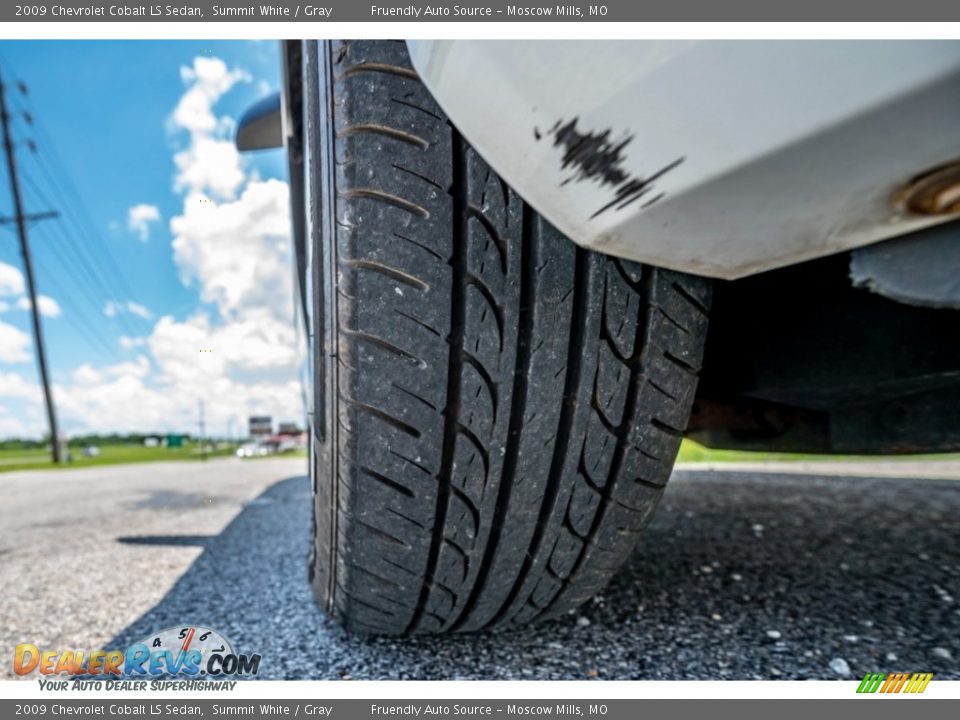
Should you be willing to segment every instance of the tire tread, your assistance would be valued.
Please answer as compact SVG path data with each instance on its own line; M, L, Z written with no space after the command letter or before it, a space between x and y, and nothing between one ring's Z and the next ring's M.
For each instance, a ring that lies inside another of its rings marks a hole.
M338 388L334 398L338 432L325 440L338 459L337 493L318 493L318 498L337 497L333 514L318 504L315 563L335 556L334 582L316 584L317 594L334 616L352 630L386 634L467 631L520 624L565 613L595 594L627 557L666 484L691 407L702 355L710 300L710 282L601 255L574 246L519 198L456 132L414 73L402 42L346 41L331 43L335 178L336 355ZM316 568L313 577L330 578L329 569ZM321 547L329 536L337 547Z

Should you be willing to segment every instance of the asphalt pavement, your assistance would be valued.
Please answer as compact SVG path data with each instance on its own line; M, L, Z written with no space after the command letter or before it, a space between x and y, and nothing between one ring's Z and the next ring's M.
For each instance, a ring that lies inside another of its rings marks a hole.
M271 459L243 461L232 459L196 464L172 463L0 474L0 585L6 592L0 608L0 657L12 658L14 645L24 642L61 649L122 647L162 628L189 623L218 629L241 651L261 653L260 677L300 679L728 679L857 678L869 671L933 672L937 679L960 678L960 467L940 464L817 466L781 473L779 465L677 470L659 509L631 561L601 595L573 615L528 630L447 638L367 638L346 634L315 607L305 573L310 527L310 489L301 460ZM13 676L10 660L0 662L0 678Z

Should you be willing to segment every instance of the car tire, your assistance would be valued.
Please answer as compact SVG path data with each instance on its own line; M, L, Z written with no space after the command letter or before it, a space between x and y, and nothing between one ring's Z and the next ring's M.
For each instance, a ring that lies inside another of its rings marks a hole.
M665 488L692 405L706 332L712 285L704 279L612 258L577 247L528 206L461 137L413 71L404 43L383 41L310 42L305 61L307 172L311 239L315 386L312 472L316 499L310 576L321 607L350 630L381 634L443 633L515 626L567 613L598 592L629 555Z

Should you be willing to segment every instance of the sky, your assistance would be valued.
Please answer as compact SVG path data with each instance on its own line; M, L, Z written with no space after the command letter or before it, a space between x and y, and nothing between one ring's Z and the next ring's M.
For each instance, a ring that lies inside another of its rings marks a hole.
M240 155L231 142L236 122L247 106L280 87L279 45L272 41L0 41L0 66L11 112L26 212L57 210L61 217L31 223L29 232L44 332L61 435L116 432L196 432L201 400L210 436L244 435L248 415L272 415L275 421L304 422L299 372L303 356L294 318L287 183L280 149ZM18 242L12 225L0 226L0 438L44 436L47 427L34 352ZM0 216L11 216L12 204L5 168L0 178ZM17 80L29 86L27 94L20 93Z

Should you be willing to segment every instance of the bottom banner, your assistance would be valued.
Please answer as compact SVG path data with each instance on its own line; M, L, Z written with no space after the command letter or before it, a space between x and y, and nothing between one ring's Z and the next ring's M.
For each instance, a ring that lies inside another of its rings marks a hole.
M398 700L210 700L165 700L154 702L135 700L59 700L47 702L0 700L0 718L18 717L45 718L80 717L87 718L110 717L246 717L335 718L339 720L368 720L471 717L558 717L567 720L578 718L586 720L636 720L642 713L683 712L709 713L710 718L736 717L740 720L755 718L767 720L776 712L778 720L788 720L794 717L808 720L811 713L842 713L847 720L861 716L876 720L903 717L906 701L914 704L909 710L911 720L946 717L957 704L954 700L907 700L901 695L899 699L803 700L715 700L665 699L556 702L521 700L466 700L462 701Z

